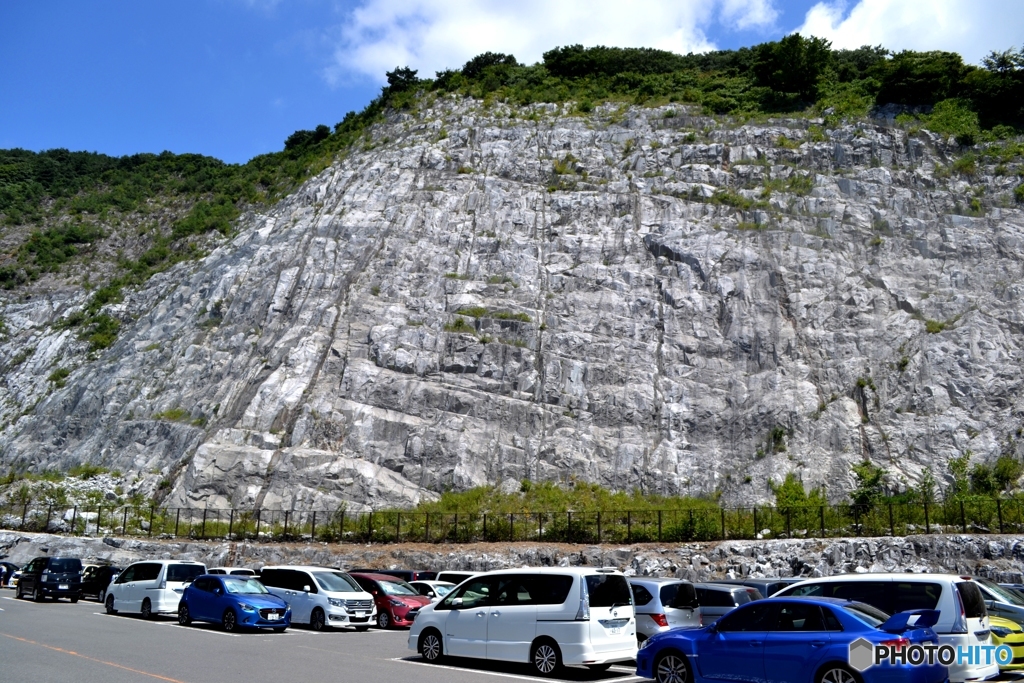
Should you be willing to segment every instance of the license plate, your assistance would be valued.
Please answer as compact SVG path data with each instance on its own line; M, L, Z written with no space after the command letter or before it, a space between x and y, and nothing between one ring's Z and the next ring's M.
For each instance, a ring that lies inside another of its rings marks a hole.
M280 615L276 613L270 613L272 614L268 614L267 619L271 621L279 620L280 616Z
M620 634L623 628L619 627L613 627L608 629L609 633L612 634Z
M368 616L368 613L364 612L356 612L356 617L363 618Z
M67 584L59 584L58 589L61 590L67 590L69 589L69 585Z

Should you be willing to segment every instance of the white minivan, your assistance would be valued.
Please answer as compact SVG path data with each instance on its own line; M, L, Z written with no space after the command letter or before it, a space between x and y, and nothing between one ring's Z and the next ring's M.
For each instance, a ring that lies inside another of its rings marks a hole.
M358 631L366 631L376 614L373 596L363 590L355 580L345 572L334 568L310 566L272 566L261 569L260 580L269 592L283 599L290 604L292 612L292 623L308 624L312 629L317 631L338 627L353 627Z
M444 598L421 609L410 630L408 648L419 652L427 662L437 662L445 655L530 663L537 673L551 675L564 665L583 665L596 670L605 670L614 663L633 661L637 652L636 627L631 590L624 575L612 568L524 568L483 573L466 580Z
M867 603L889 614L916 609L936 609L940 611L939 620L932 628L939 637L940 644L965 647L992 644L985 601L977 582L968 577L945 574L905 573L865 573L832 576L806 580L779 591L768 598L801 596L832 597ZM960 664L956 662L948 667L951 683L985 680L999 675L998 665L994 660L987 664L982 657L980 662Z
M178 607L185 585L198 576L206 573L206 567L203 563L177 560L152 560L134 563L125 568L108 587L105 602L105 606L107 614L115 614L120 611L138 612L147 619L157 614L177 614Z

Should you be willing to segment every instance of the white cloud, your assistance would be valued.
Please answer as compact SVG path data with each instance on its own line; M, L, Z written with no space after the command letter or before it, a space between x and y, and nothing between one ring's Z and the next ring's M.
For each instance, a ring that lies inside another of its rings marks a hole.
M433 76L434 71L459 67L473 56L488 51L510 53L523 63L539 62L543 52L555 47L574 44L661 48L679 53L706 51L715 47L704 32L716 19L731 29L770 28L777 16L772 0L565 0L517 0L365 0L349 15L349 21L339 29L340 39L326 77L333 83L364 76L383 82L384 72L405 64L420 71L421 76Z
M820 2L811 8L798 32L806 36L812 35L830 39L836 48L855 48L864 45L881 45L891 50L944 50L958 52L970 63L976 63L992 50L1003 50L1020 44L1024 37L1024 3L1018 0L861 0L846 14L847 2Z

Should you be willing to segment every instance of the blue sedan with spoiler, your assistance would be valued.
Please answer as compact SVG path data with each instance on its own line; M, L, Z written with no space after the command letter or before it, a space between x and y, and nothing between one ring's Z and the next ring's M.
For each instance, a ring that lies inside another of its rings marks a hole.
M938 638L931 628L940 616L937 610L918 610L890 616L867 604L831 598L776 598L751 602L735 609L710 626L697 629L677 629L656 635L643 642L637 656L637 675L664 683L698 683L724 681L748 683L943 683L948 680L947 668L936 661L910 664L906 653L921 654L938 646ZM876 651L905 654L875 665Z

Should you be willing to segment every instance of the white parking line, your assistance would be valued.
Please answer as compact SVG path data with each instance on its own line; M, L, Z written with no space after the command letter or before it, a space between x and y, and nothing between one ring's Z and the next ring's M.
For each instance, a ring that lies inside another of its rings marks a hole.
M152 626L171 627L185 630L194 633L210 633L223 636L236 637L279 637L283 635L290 635L297 634L300 632L286 631L282 634L267 632L262 629L243 632L245 633L228 633L217 629L214 624L214 628L199 628L191 626L184 626L174 621L148 621L140 619L133 619L130 623L140 623ZM125 617L103 613L94 612L93 614L98 616L124 619Z
M538 676L530 676L488 671L472 668L449 666L441 664L436 664L405 658L392 658L392 661L396 661L416 665L459 671L476 674L481 674L530 681L543 681L544 679ZM617 683L636 680L640 680L643 678L636 675L611 679L607 679L608 683Z

